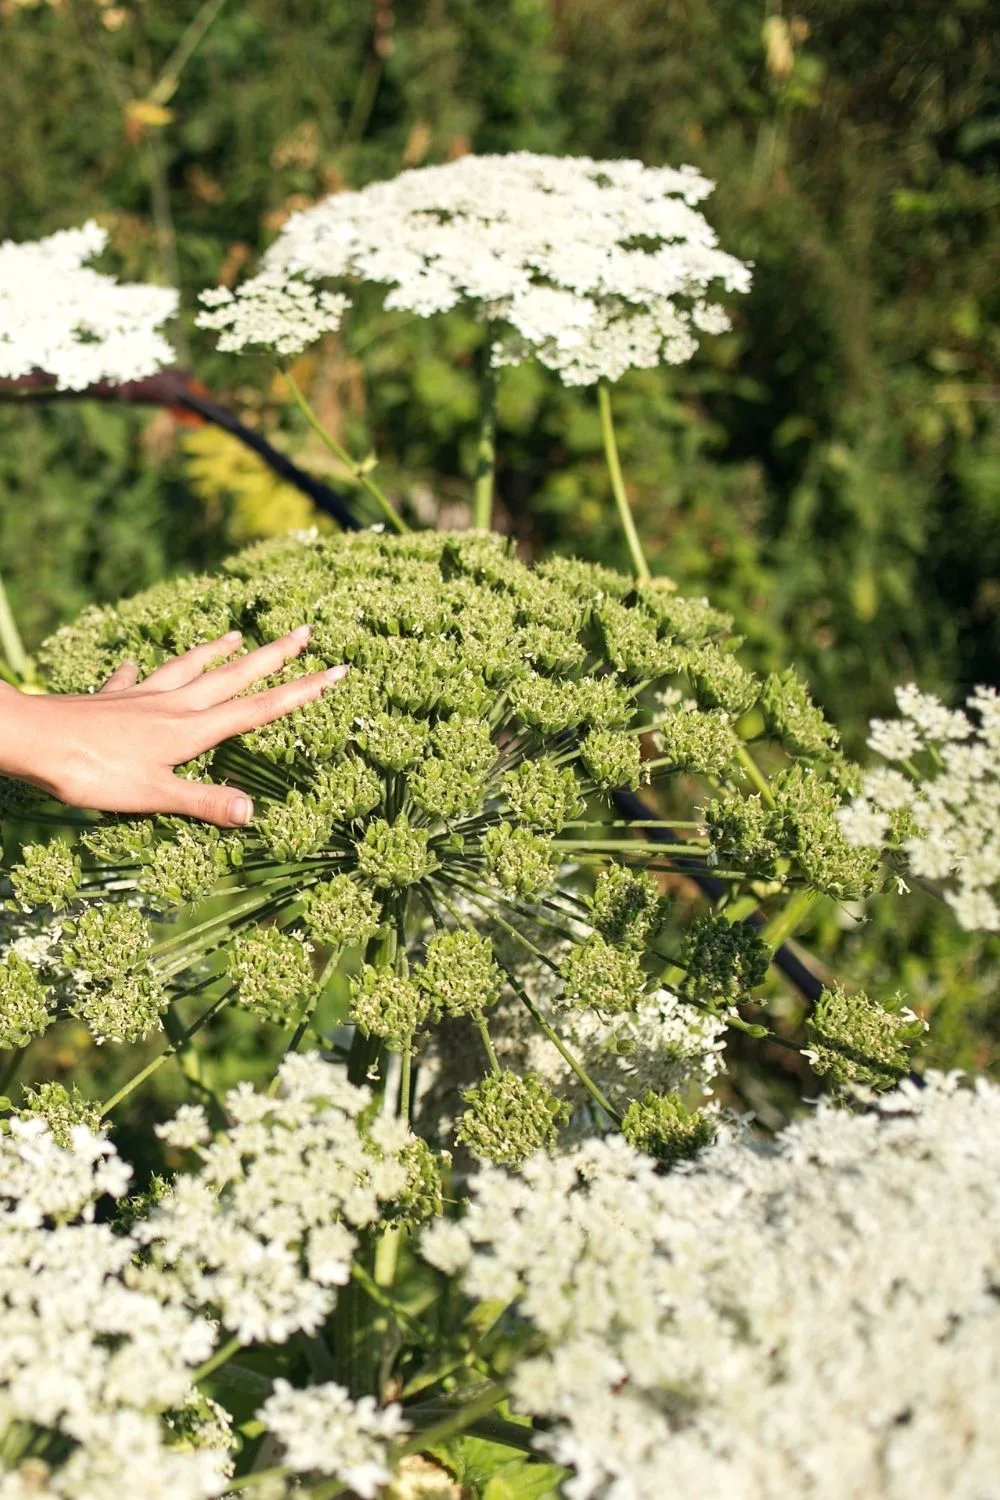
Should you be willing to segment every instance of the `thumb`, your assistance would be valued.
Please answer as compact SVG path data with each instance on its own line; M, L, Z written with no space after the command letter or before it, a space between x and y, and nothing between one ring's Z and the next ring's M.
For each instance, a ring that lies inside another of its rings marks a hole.
M126 690L134 686L138 678L138 667L136 663L131 661L126 661L119 666L105 682L99 690L100 694L110 694Z
M159 782L156 791L157 806L154 811L164 814L178 814L225 828L245 827L252 819L254 810L252 800L237 788L190 781L171 775L164 784L161 799Z

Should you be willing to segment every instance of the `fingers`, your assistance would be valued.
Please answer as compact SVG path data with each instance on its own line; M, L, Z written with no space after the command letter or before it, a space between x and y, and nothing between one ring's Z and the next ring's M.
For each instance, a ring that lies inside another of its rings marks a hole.
M197 716L205 731L203 750L211 748L228 738L264 726L313 701L346 676L349 670L348 666L338 666L267 690L252 697L235 699Z
M162 783L162 792L158 785L155 794L158 805L147 811L186 816L224 828L245 827L253 818L253 804L247 795L235 788L194 782L171 776Z
M285 663L301 654L308 642L311 634L310 626L304 625L286 636L248 653L230 664L218 667L191 684L185 696L188 703L195 708L210 708L223 703L243 692L254 684L278 671Z
M119 666L110 676L99 690L100 694L111 694L124 691L134 686L138 678L138 667L135 662L127 661Z
M183 687L201 677L206 667L221 657L231 655L241 642L242 636L239 631L233 631L210 642L202 644L165 663L144 679L142 686L144 690L169 691Z

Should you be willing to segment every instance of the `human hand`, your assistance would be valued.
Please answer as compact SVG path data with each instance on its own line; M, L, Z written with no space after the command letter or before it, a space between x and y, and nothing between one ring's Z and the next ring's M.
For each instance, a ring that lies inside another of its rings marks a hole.
M244 827L254 815L251 799L238 789L177 778L174 769L231 737L271 722L312 701L348 673L345 665L317 672L244 698L237 696L300 654L308 642L311 628L303 626L283 638L207 671L213 661L233 654L242 638L236 631L166 662L140 683L135 663L122 664L97 695L26 696L9 689L0 690L0 772L28 781L71 806L126 813L186 815L222 827Z

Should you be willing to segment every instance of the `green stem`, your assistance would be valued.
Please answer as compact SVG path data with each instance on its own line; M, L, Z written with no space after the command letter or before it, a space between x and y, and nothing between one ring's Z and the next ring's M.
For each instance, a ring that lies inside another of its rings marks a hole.
M271 1482L291 1477L294 1472L288 1465L279 1465L256 1471L228 1481L226 1493L228 1494L249 1489L258 1484Z
M614 1108L546 1019L510 970L505 969L508 979L518 996L547 1038L556 1048L587 1091L603 1111L620 1128L622 1118L620 1113Z
M408 1122L410 1116L412 1064L412 1048L408 1047L403 1050L401 1057L399 1092L399 1114L401 1119Z
M820 893L811 887L804 887L793 894L783 907L760 931L760 936L772 953L776 952L803 922L816 902L820 897Z
M26 679L29 669L29 660L22 641L4 585L0 575L0 648L12 672L19 682Z
M198 1384L227 1362L242 1346L241 1341L238 1336L234 1335L224 1344L191 1375L192 1384Z
M634 522L623 479L613 422L609 389L606 380L601 380L598 385L598 398L602 438L613 494L629 550L635 577L641 582L647 582L651 575Z
M497 375L491 359L493 336L491 325L487 325L485 348L482 361L480 423L476 460L474 498L472 522L473 528L487 530L491 527L494 493L496 446L496 405Z
M180 74L200 44L204 36L227 0L206 0L190 24L162 70L158 79L148 96L154 102L165 106L176 90Z
M509 1394L504 1382L493 1382L477 1397L437 1424L414 1435L399 1451L400 1456L423 1451L467 1430L473 1423L488 1415Z
M737 749L737 758L755 789L760 795L766 806L772 810L776 809L776 802L773 793L767 780L757 765L750 751L744 744L740 743Z
M161 1066L185 1047L192 1037L226 1005L231 997L233 986L229 986L222 996L188 1028L176 1042L167 1048L135 1075L107 1101L101 1106L100 1115L104 1118Z
M491 1070L494 1076L500 1076L501 1070L484 1015L480 1012L474 1019L487 1054Z
M326 430L319 421L291 373L285 369L284 377L303 416L325 445L345 466L352 477L372 499L387 522L399 533L406 533L409 529L379 487L370 477L363 464L357 463L351 456Z

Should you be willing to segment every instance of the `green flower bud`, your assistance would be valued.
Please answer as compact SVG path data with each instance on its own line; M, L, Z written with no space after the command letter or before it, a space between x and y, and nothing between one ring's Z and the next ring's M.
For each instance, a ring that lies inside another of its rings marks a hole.
M380 888L400 890L419 881L436 869L439 863L435 852L428 847L430 834L426 828L411 828L404 816L391 825L384 819L379 819L369 825L361 841L354 845L359 871Z
M649 1090L642 1099L631 1101L622 1122L622 1134L635 1149L655 1157L668 1166L694 1156L712 1141L715 1132L711 1118L701 1111L689 1111L677 1095L660 1096Z
M145 862L153 842L153 825L149 820L131 819L117 819L105 821L83 835L82 841L102 865L122 865L133 866Z
M442 1157L422 1139L418 1137L399 1151L399 1160L407 1170L407 1183L392 1205L386 1217L388 1222L405 1224L415 1228L443 1213ZM443 1160L446 1165L449 1159L445 1153Z
M401 772L415 764L423 754L429 740L429 728L425 722L400 714L379 713L371 718L355 737L360 748L369 760L386 771Z
M320 942L336 947L362 946L374 936L381 925L382 911L372 894L348 875L340 874L304 893L305 912L304 919L308 932Z
M85 909L73 923L64 947L64 959L69 965L82 973L88 981L114 981L124 973L142 968L147 964L151 941L146 921L141 912L132 907L109 903Z
M73 899L79 887L81 872L80 861L68 844L56 838L47 844L26 845L23 849L21 862L10 869L10 877L17 902L25 912L36 906L47 906L60 911Z
M54 999L38 978L31 964L12 949L0 961L0 1050L27 1046L35 1036L41 1035L55 1019L54 1010Z
M227 954L227 971L235 985L240 1003L265 1020L286 1023L296 1017L304 1001L315 987L308 947L299 935L286 933L274 926L243 931L234 938Z
M505 1070L465 1091L463 1097L470 1107L462 1114L455 1136L476 1156L502 1166L517 1167L537 1151L551 1149L556 1143L559 1126L569 1120L569 1106L550 1093L532 1072L522 1076Z
M73 1127L83 1125L96 1134L101 1129L102 1117L99 1104L88 1100L74 1084L68 1090L59 1082L44 1082L35 1087L24 1089L22 1105L13 1112L19 1119L42 1118L48 1125L53 1139L57 1145L67 1148L71 1145Z
M533 899L551 888L556 876L557 860L550 846L550 840L521 827L500 823L488 829L481 842L489 880L508 894Z
M152 1031L160 1027L162 1014L170 1001L162 982L150 963L86 986L79 993L74 1005L74 1011L88 1026L97 1042L109 1041L133 1044L141 1041Z
M664 580L654 579L638 587L637 594L642 603L656 621L661 634L681 643L698 643L731 631L733 624L732 616L712 608L706 601L683 598L664 586Z
M826 720L822 712L812 701L807 688L790 668L779 674L772 673L764 681L758 704L768 730L791 752L804 755L825 756L837 747L839 740L836 730Z
M491 737L488 725L480 719L461 714L437 722L431 732L431 743L436 754L455 769L477 777L487 777L497 760L497 749Z
M221 877L231 868L230 851L240 849L239 840L227 840L217 829L206 826L181 826L172 838L158 843L140 877L139 885L142 890L166 903L179 904L194 902L212 893Z
M589 732L582 742L580 756L587 773L600 789L610 791L623 787L635 790L643 778L642 758L639 737L622 731L610 730L597 730Z
M569 821L580 816L585 807L573 769L560 767L550 760L526 760L501 778L500 789L507 799L512 813L517 820L541 831L556 833Z
M663 901L655 881L647 873L634 871L615 863L597 877L591 905L594 926L603 938L613 945L642 950L659 924Z
M806 1026L809 1047L807 1055L815 1072L837 1086L862 1085L877 1089L891 1088L910 1068L908 1053L926 1030L925 1024L909 1009L888 1010L871 999L862 991L851 994L837 986L824 990Z
M843 836L835 815L840 803L840 796L808 766L797 764L778 774L771 783L777 806L769 821L772 836L784 852L790 855L814 888L839 900L861 900L877 888L879 881L879 852L850 845Z
M705 709L720 709L732 719L738 718L753 706L759 694L759 684L756 678L742 666L730 652L717 645L709 643L692 650L687 657L686 670L699 706Z
M540 563L536 570L537 576L557 584L567 593L590 604L600 604L605 598L622 599L632 590L632 582L627 576L600 565L562 556L555 556Z
M729 865L735 865L758 877L773 876L781 851L774 839L770 813L758 795L747 797L736 791L723 791L707 805L704 813L709 839L718 858Z
M634 950L614 947L601 934L595 934L573 950L562 966L566 1000L594 1010L604 1015L612 1015L634 1011L645 996L646 980L638 954Z
M366 964L351 984L350 1020L367 1035L380 1038L392 1051L404 1051L412 1046L414 1037L428 1017L430 998L411 980Z
M526 724L546 735L555 735L585 725L594 728L626 727L634 716L634 704L622 687L612 678L586 678L575 681L561 681L536 675L515 681L508 690L513 709Z
M725 715L698 711L693 703L687 700L658 725L656 742L663 756L679 769L706 776L725 776L733 766L739 744L737 735Z
M462 930L437 934L428 942L424 965L415 974L416 981L428 997L436 1012L456 1016L475 1014L496 1003L503 984L503 975L494 959L492 946L489 940L470 932Z
M684 666L684 657L671 643L660 638L655 621L642 613L609 601L597 611L596 619L608 658L629 680L638 681L659 678L677 673Z
M516 647L520 656L536 667L555 673L568 673L583 665L586 658L586 649L574 633L534 623L519 628L515 639Z
M337 823L354 821L368 814L378 806L384 796L384 784L376 771L359 758L352 756L322 772L315 785L313 796L324 812Z
M305 794L293 789L287 793L285 801L271 803L262 817L257 818L255 828L262 841L277 860L283 862L301 859L318 852L328 845L332 834L333 818L325 799L320 796Z
M685 998L729 1007L747 999L766 976L770 960L769 950L754 928L744 922L731 923L720 915L706 915L696 919L685 932L680 961L687 971L679 992Z
M409 792L416 806L424 812L449 822L478 812L484 805L488 788L488 779L484 773L469 772L440 756L428 756L409 777Z

